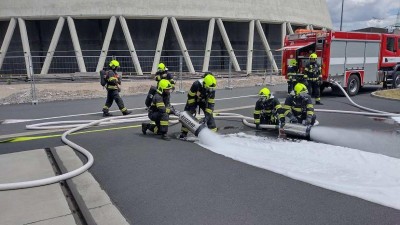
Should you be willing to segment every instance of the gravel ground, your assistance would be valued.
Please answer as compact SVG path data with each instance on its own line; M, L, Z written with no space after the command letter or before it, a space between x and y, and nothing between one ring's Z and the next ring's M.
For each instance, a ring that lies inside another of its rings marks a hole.
M98 82L82 83L78 83L71 81L72 82L58 83L50 83L46 84L40 83L35 85L36 89L36 94L38 102L45 102L77 99L106 98L106 91ZM32 102L31 91L31 84L0 84L2 86L2 90L0 93L0 105L28 103ZM138 81L123 81L121 87L122 87L121 96L128 96L138 94L146 93L151 85L155 85L156 82L152 80L142 80ZM232 79L231 86L236 87L243 87L254 86L257 84L263 83L265 77L261 76L247 76L249 77L236 78ZM283 76L273 76L271 77L267 77L265 83L271 83L275 84L287 82ZM218 83L218 88L224 88L228 86L228 79L224 78L217 79ZM190 87L194 80L184 80L182 83L183 88L186 92ZM176 86L176 90L179 90L179 80Z

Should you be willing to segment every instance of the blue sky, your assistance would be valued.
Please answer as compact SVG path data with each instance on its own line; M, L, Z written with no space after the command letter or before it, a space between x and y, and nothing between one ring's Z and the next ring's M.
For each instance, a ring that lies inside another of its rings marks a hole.
M394 24L396 20L397 13L400 8L400 0L344 0L343 30L346 31L368 27L386 27ZM339 30L340 24L340 17L342 0L327 0L328 6L331 16L334 30Z

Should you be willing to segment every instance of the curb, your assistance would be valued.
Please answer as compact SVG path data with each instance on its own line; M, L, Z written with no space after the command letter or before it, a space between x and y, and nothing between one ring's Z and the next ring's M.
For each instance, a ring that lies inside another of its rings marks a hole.
M385 97L377 95L376 93L380 91L375 91L370 94L373 98L374 97L387 100L394 101L400 101L400 99L394 98Z

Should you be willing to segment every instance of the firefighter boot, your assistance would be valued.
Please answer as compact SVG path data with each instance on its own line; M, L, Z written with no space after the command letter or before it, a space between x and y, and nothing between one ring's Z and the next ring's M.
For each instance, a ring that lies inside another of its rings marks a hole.
M113 116L111 113L110 114L108 109L103 109L103 117L106 117Z
M180 133L179 139L184 140L188 139L187 138L187 133L181 132L181 135Z
M150 124L148 123L142 123L142 132L145 136L146 134L146 132L149 127Z
M132 111L128 110L126 110L121 113L124 115L128 115L132 113Z
M324 104L319 101L316 101L316 105L322 105Z
M166 141L170 141L170 138L166 135L168 134L161 134L161 138Z

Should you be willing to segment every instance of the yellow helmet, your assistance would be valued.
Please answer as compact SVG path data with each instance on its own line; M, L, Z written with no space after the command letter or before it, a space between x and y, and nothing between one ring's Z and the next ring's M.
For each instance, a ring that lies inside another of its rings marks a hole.
M294 88L295 94L295 95L299 95L303 93L306 94L308 93L307 87L303 84L301 83L297 83Z
M289 62L289 66L297 66L297 60L295 59L290 59Z
M262 88L259 92L259 97L262 97L268 99L272 96L271 95L270 90L267 88Z
M216 87L217 83L216 79L215 78L212 74L207 74L204 78L203 83L205 88L210 89L212 89Z
M109 66L112 70L113 69L119 68L120 65L118 61L116 60L111 60L109 64Z
M161 71L165 71L166 67L164 63L159 63L158 66L158 70Z
M158 84L158 90L161 94L164 90L168 90L172 88L172 86L170 82L171 81L165 80L167 79L162 79Z
M313 54L310 54L309 58L312 59L317 59L317 57L318 57L316 53L311 53Z

